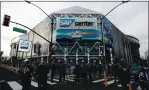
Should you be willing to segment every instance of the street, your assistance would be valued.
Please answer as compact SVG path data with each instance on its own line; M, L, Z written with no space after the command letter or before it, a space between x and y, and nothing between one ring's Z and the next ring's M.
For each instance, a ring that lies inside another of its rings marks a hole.
M114 79L112 78L108 78L107 87L104 86L104 79L102 78L98 80L93 81L93 83L91 84L77 84L72 80L68 78L67 79L66 78L67 82L66 84L61 84L57 83L60 81L58 79L54 79L54 82L51 82L49 79L47 82L47 90L87 90L85 89L90 90L99 90L97 89L104 90L121 90L121 85L117 83L114 83ZM1 67L0 70L0 82L1 82L0 86L0 90L16 90L21 90L22 88L22 84L20 80L19 81L19 77L16 73L11 71L12 70L9 70L6 68ZM38 82L36 81L31 81L31 90L38 90ZM3 79L5 81L4 84L2 82ZM131 90L138 90L134 88ZM3 87L3 89L2 89L2 85ZM130 82L132 83L134 82ZM133 88L133 84L132 85Z

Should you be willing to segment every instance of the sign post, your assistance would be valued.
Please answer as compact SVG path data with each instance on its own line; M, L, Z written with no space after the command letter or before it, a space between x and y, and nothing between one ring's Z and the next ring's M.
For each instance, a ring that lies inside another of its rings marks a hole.
M22 33L27 34L27 30L22 29L14 27L13 26L13 31L14 31Z

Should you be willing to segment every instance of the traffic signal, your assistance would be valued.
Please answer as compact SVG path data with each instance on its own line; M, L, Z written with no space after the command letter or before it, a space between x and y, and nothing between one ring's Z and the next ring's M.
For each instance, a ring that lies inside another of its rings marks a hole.
M10 16L6 15L4 15L3 26L5 26L9 27L10 20Z

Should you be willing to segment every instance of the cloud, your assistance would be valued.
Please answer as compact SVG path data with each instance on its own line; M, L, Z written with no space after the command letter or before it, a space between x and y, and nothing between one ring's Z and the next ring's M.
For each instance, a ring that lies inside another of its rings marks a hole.
M7 40L1 40L1 48L2 46L1 50L4 51L4 55L3 53L4 57L6 54L8 56L10 53L10 42Z
M127 21L127 25L121 26L120 29L126 34L131 35L139 39L140 43L142 43L142 44L140 46L140 52L141 56L144 56L144 52L148 50L148 11L143 11L145 12L140 13L133 18L131 20ZM143 43L141 42L145 42L147 43Z
M111 20L113 24L117 26L118 28L123 25L124 27L124 25L128 25L128 22L138 15L138 14L142 14L141 13L146 11L147 13L148 9L148 3L146 2L131 2L124 4L118 7L114 10L107 16L109 20Z

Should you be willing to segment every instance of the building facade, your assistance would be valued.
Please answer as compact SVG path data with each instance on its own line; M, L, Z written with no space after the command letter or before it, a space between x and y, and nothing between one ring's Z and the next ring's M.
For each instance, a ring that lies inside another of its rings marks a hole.
M87 62L93 61L106 63L110 63L112 59L112 57L125 59L128 63L132 64L135 56L132 52L136 52L139 58L139 52L130 47L132 47L132 38L129 36L124 34L106 18L102 18L105 16L101 14L101 13L84 8L76 6L68 8L58 11L55 12L49 15L51 19L47 17L36 26L32 29L34 30L41 35L50 41L51 41L51 31L53 31L52 40L53 45L52 50L53 51L50 51L50 43L46 41L37 35L30 31L28 34L19 36L19 37L18 41L14 42L17 43L20 39L27 40L28 40L32 42L32 47L30 52L29 53L25 53L21 52L16 53L16 49L18 48L13 48L16 44L12 43L11 56L16 56L19 58L32 58L32 60L40 60L40 56L41 57L48 62L49 62L49 56L50 52L52 52L52 57L55 57L56 60L62 60L75 61L73 62L84 60ZM104 55L105 59L103 60ZM139 47L136 48L139 49Z

